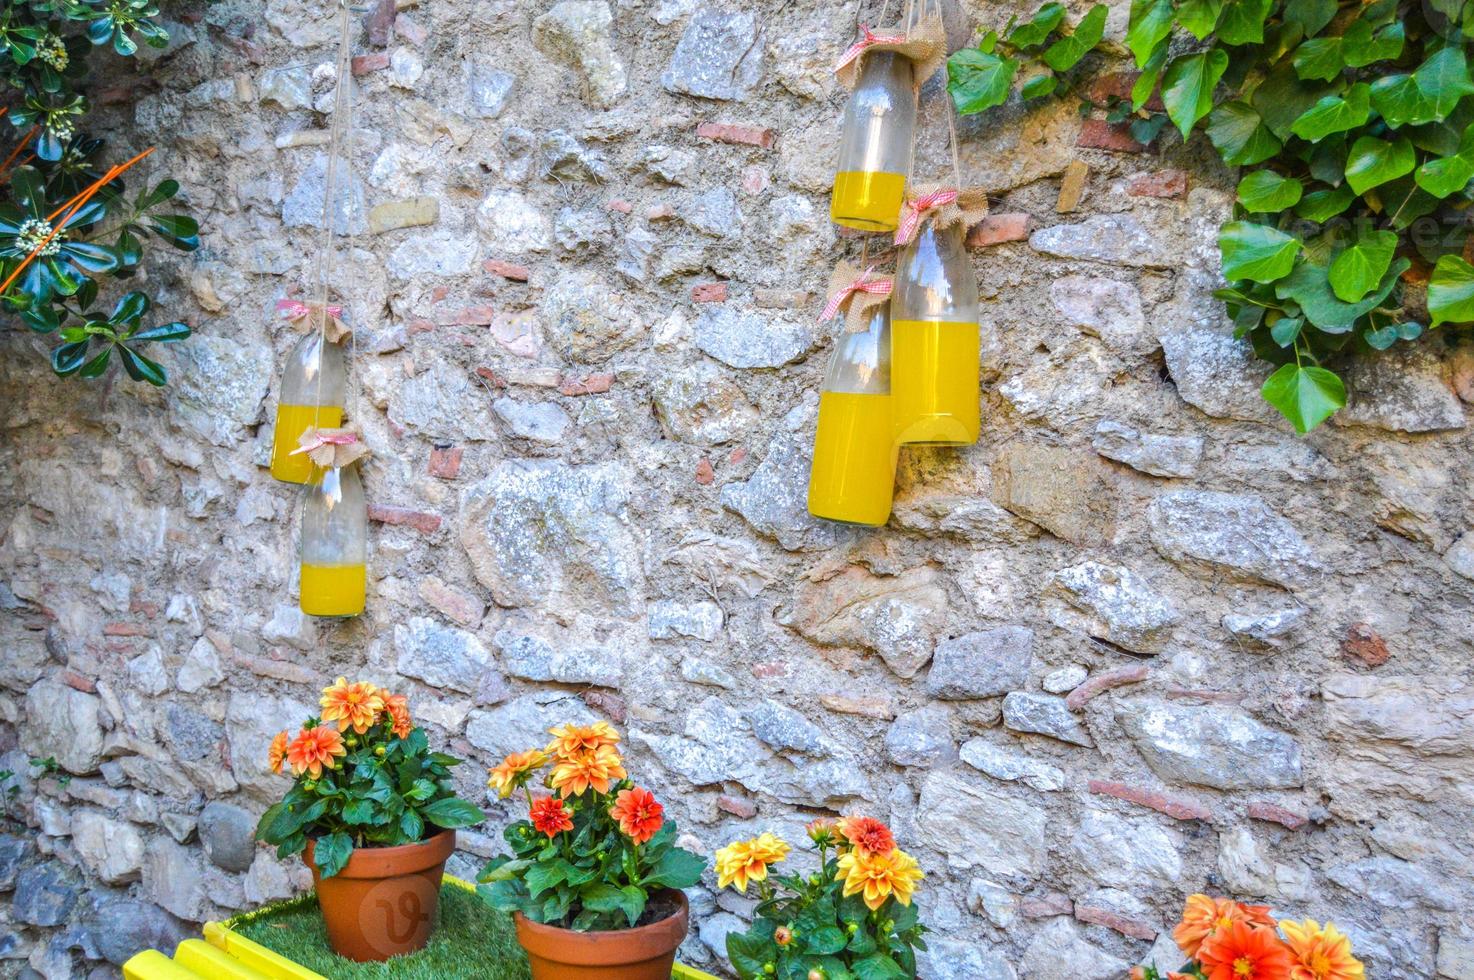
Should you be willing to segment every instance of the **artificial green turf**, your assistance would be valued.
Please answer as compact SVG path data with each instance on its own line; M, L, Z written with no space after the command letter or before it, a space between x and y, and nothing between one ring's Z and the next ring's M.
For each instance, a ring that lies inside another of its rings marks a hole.
M440 921L426 949L381 963L356 963L332 953L315 897L233 926L235 932L277 953L332 980L528 980L530 974L526 958L518 944L510 917L494 910L464 888L446 884L440 890Z

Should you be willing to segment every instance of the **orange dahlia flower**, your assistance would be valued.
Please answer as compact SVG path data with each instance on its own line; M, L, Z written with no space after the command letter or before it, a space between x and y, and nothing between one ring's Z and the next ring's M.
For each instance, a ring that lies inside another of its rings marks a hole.
M553 741L544 749L548 754L561 758L571 757L586 752L593 752L603 747L612 747L620 743L621 737L607 722L597 721L587 726L580 726L569 724L550 729L548 733L554 736Z
M637 787L619 792L610 814L618 823L622 832L631 838L637 845L647 843L663 826L663 807L648 790Z
M844 881L843 896L862 894L865 904L873 911L879 909L892 895L903 905L909 905L916 885L924 877L917 860L894 846L886 853L869 851L859 846L839 858L837 880Z
M749 881L761 881L767 879L768 865L784 860L791 850L788 844L770 833L765 832L755 839L735 842L717 851L715 855L715 865L718 875L718 888L724 888L731 885L744 894Z
M407 696L399 694L390 694L380 691L384 710L392 722L391 732L395 737L403 739L407 737L414 727L407 705Z
M1256 926L1244 921L1235 921L1225 927L1220 927L1202 943L1196 959L1209 980L1291 980L1291 970L1296 964L1291 950L1273 929Z
M1275 920L1270 916L1268 907L1245 905L1226 898L1215 898L1202 894L1193 894L1187 899L1181 923L1173 929L1172 936L1188 959L1196 959L1203 941L1220 929L1237 922L1243 922L1255 927L1269 928L1272 932L1276 926Z
M610 745L601 745L597 749L583 751L571 756L560 756L552 772L549 783L561 796L580 796L591 787L600 794L607 794L612 784L624 778L627 774L618 753Z
M336 769L336 759L347 754L340 732L325 726L318 726L310 729L302 729L296 739L287 746L286 759L294 775L299 776L306 772L314 779L321 778L323 768Z
M500 798L506 799L517 789L526 784L531 774L542 767L547 761L547 755L540 750L535 749L509 755L490 772L489 786L496 789Z
M1352 955L1350 940L1328 921L1323 929L1317 921L1308 919L1301 923L1285 920L1279 924L1289 946L1298 963L1291 969L1291 980L1365 980L1365 966Z
M268 755L269 766L272 772L277 774L281 773L286 755L290 739L288 732L284 730L277 734L273 739L270 745Z
M340 676L330 687L324 689L320 702L323 722L336 722L340 731L350 729L361 735L377 721L379 713L385 708L383 697L375 686L366 682L347 683L345 678Z
M881 855L889 854L895 847L894 835L885 824L873 818L860 816L851 816L840 821L839 828L842 835L852 846L871 853Z
M571 815L564 805L563 801L551 796L540 796L534 799L530 807L529 818L535 829L551 839L563 832L573 830Z

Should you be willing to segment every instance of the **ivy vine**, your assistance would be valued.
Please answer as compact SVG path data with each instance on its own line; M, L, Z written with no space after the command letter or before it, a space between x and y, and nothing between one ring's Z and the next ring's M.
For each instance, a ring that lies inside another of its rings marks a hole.
M1219 232L1225 288L1215 293L1256 355L1277 366L1260 392L1303 435L1345 406L1344 364L1421 337L1431 327L1474 322L1474 239L1465 212L1474 201L1474 86L1467 55L1474 40L1474 3L1463 0L1132 0L1126 43L1139 71L1128 103L1112 107L1112 121L1130 121L1139 140L1169 120L1185 140L1201 129L1226 164L1242 167L1233 217ZM979 112L1006 101L1022 63L1042 61L1051 72L1069 72L1099 40L1095 7L1070 33L1042 48L1037 34L1063 31L1063 7L1046 3L1034 19L949 58L949 89L960 113ZM1051 93L1060 86L1029 81L1019 92L1026 99ZM1044 57L1062 41L1073 43L1061 69ZM1166 112L1152 112L1154 95Z

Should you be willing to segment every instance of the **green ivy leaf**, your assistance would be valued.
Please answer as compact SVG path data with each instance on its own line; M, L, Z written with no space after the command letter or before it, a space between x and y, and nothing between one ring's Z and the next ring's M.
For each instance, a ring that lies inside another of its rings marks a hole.
M1287 23L1299 25L1302 29L1304 37L1312 38L1327 26L1335 16L1338 6L1336 0L1289 0L1285 5L1283 16Z
M1248 280L1256 282L1273 282L1289 274L1302 244L1297 238L1269 226L1247 221L1234 221L1224 225L1220 231L1219 244L1223 259L1223 275L1230 280Z
M1058 85L1058 77L1052 73L1046 73L1033 77L1020 88L1020 96L1026 100L1047 96L1055 91Z
M1402 22L1395 22L1376 29L1369 20L1359 18L1348 28L1343 36L1343 56L1348 67L1360 68L1378 61L1395 59L1401 55L1405 41L1405 30Z
M1048 66L1058 72L1063 72L1072 68L1102 40L1109 8L1104 4L1095 4L1070 34L1057 41L1044 51L1042 59Z
M1425 97L1412 75L1401 73L1378 78L1371 83L1372 104L1388 125L1394 128L1407 124L1420 124L1432 121L1437 117L1434 103Z
M1418 186L1435 197L1443 198L1463 189L1474 176L1474 125L1470 125L1464 132L1458 151L1454 154L1424 163L1415 173L1415 180Z
M1342 52L1342 39L1338 37L1314 38L1305 42L1297 49L1293 57L1293 64L1299 78L1329 81L1338 76L1345 67Z
M1337 187L1313 191L1305 195L1295 209L1297 215L1313 222L1321 223L1345 211L1357 197L1345 184Z
M1126 45L1134 55L1137 67L1143 67L1172 30L1174 12L1171 0L1132 0L1126 41Z
M1357 320L1381 304L1397 285L1398 277L1411 265L1407 258L1399 258L1392 263L1373 292L1356 303L1347 303L1337 297L1329 281L1329 271L1326 266L1308 261L1298 261L1289 275L1275 285L1277 295L1282 299L1293 300L1300 308L1306 320L1326 334L1345 334L1352 330Z
M1174 59L1166 70L1162 85L1162 97L1168 114L1185 141L1199 120L1213 109L1213 91L1228 66L1228 55L1222 49L1215 49Z
M963 115L975 114L1005 103L1020 65L1018 60L988 53L973 48L958 51L948 59L948 88L959 113Z
M1232 0L1226 7L1217 29L1217 37L1223 44L1232 45L1256 44L1264 41L1264 26L1272 4L1272 0Z
M1249 211L1256 213L1279 212L1292 207L1302 198L1303 186L1298 179L1282 176L1270 170L1259 170L1251 173L1242 179L1237 188L1238 201Z
M1280 62L1254 91L1250 100L1268 128L1281 140L1289 139L1294 122L1323 98L1341 92L1338 86L1320 82L1302 80L1296 73L1291 63L1287 60Z
M353 852L353 844L350 836L342 832L336 832L314 841L313 861L317 866L319 874L323 877L332 877L338 874L347 863Z
M1416 165L1415 151L1410 141L1404 137L1392 142L1369 136L1361 136L1352 146L1347 160L1345 175L1347 182L1354 192L1360 195L1372 188L1410 173Z
M1224 5L1223 0L1183 0L1176 10L1177 23L1199 40L1206 38L1216 27Z
M1348 303L1357 303L1382 280L1396 250L1398 237L1395 232L1383 230L1369 232L1361 236L1355 244L1343 250L1331 264L1328 277L1332 288L1338 299Z
M1345 385L1336 374L1324 368L1290 363L1282 366L1265 381L1261 389L1261 396L1289 420L1299 434L1304 435L1319 425L1346 404Z
M1067 11L1064 3L1050 2L1042 5L1031 20L1014 28L1007 36L1007 43L1019 48L1028 48L1043 44L1051 33L1062 23Z
M1259 163L1275 155L1282 147L1281 141L1264 124L1257 110L1243 101L1221 103L1209 116L1205 129L1209 138L1227 165L1244 166Z
M1279 319L1270 330L1271 336L1275 343L1282 348L1290 348L1301 333L1304 323L1303 317L1296 316L1292 317L1287 316Z
M1459 256L1450 254L1440 257L1430 278L1427 294L1427 305L1432 316L1430 326L1436 327L1445 322L1463 323L1474 322L1474 266Z
M1415 321L1393 322L1382 327L1367 329L1362 336L1367 344L1377 350L1387 350L1399 340L1416 340L1424 331L1423 325Z
M1465 95L1474 94L1474 81L1471 81L1464 51L1461 45L1454 44L1443 48L1431 56L1413 73L1413 77L1424 98L1432 104L1435 118L1441 118L1450 113Z
M1316 142L1331 134L1351 130L1366 124L1370 115L1370 86L1365 83L1356 83L1342 96L1327 96L1321 99L1295 121L1291 128L1293 134L1309 141Z

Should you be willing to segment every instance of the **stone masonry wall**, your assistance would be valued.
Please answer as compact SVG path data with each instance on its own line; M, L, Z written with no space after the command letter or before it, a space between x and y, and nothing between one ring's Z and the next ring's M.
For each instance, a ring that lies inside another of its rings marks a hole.
M158 144L148 177L174 172L207 231L197 256L152 256L147 277L198 334L171 354L168 390L53 380L24 330L5 329L0 366L0 767L17 772L0 850L0 974L104 977L141 945L167 945L200 921L292 893L304 874L249 841L256 816L284 785L264 769L269 735L307 715L319 688L341 673L404 689L434 737L468 756L462 789L484 800L484 768L560 721L604 717L623 727L635 771L705 851L768 828L794 839L814 813L863 809L887 819L929 872L920 898L935 935L924 978L1116 978L1158 944L1190 891L1226 892L1345 926L1377 978L1474 978L1474 822L1472 442L1460 396L1474 397L1474 353L1448 334L1353 372L1354 403L1332 425L1299 439L1256 396L1265 371L1234 344L1217 301L1216 228L1230 211L1234 177L1173 136L1147 151L1065 101L963 122L964 175L994 192L994 215L971 233L984 301L984 437L973 449L903 451L891 525L862 533L807 518L807 455L832 328L813 323L831 263L860 249L826 221L842 100L828 68L852 36L856 4L807 0L445 0L380 4L356 26L357 122L339 225L352 236L336 281L358 325L353 413L373 445L371 605L360 620L314 623L297 613L293 578L297 495L266 472L280 361L295 339L271 307L309 282L323 189L335 26L323 3L168 3L175 41L137 67L116 63L94 93L118 152ZM692 895L699 926L682 955L711 969L751 904L709 881ZM918 176L946 174L945 96L937 80L924 90ZM1026 5L970 1L946 10L955 45ZM463 837L462 875L495 849L508 809L492 804L493 823ZM1061 214L1061 176L1078 160L1067 189L1084 197ZM38 775L26 761L51 755L65 772ZM1109 35L1121 38L1129 4L1117 0Z

